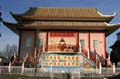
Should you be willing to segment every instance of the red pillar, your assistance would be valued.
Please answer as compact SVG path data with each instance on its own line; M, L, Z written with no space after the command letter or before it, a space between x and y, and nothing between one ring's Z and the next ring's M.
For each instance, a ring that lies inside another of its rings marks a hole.
M88 32L88 47L89 53L88 51L90 60L91 58L91 52L90 54L91 48L91 41L90 37L91 39L90 32Z
M76 40L76 42L77 52L79 52L79 32L76 32L76 37L77 35Z
M104 59L106 59L106 33L104 33Z
M88 32L88 44L89 52L91 49L91 43L90 36L90 32Z
M46 46L45 51L48 51L48 32L46 32Z

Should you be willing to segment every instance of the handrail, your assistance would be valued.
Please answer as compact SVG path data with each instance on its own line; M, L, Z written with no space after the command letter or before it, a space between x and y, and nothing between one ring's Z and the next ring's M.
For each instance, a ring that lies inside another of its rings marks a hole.
M24 71L23 75L31 75L29 76L34 75L40 76L42 73L42 76L49 76L50 73L60 73L58 74L68 73L79 74L80 72L80 76L93 76L91 77L95 76L99 76L106 77L114 75L118 75L120 70L120 68L116 68L115 70L117 71L114 73L112 68L107 68L103 67L102 69L102 73L100 75L99 70L100 69L77 69L69 71L69 72L64 70L63 68L62 70L58 68L59 69L54 69L53 67L52 72L51 72L49 68L37 68L37 72L38 73L34 74L35 68L25 68ZM22 70L21 66L11 66L11 72L8 72L8 67L10 66L0 66L0 75L3 74L20 74L21 76L21 70Z

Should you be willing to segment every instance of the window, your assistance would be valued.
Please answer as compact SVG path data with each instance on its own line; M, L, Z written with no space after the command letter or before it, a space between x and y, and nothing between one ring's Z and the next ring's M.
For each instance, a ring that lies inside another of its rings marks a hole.
M84 48L85 46L85 40L81 39L83 40L80 40L81 48Z
M98 40L93 40L93 48L98 48Z
M40 48L43 47L43 39L39 39L39 46Z
M32 43L32 39L31 38L27 38L26 41L26 47L31 47Z

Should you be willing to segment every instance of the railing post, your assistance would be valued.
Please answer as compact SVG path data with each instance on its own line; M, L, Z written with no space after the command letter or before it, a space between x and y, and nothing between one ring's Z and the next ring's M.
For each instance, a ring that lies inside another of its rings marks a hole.
M43 51L41 52L45 52L45 47L43 45Z
M113 63L113 73L117 72L116 71L115 63Z
M36 58L37 52L37 48L35 48L34 54L34 58Z
M9 63L8 70L9 74L11 71L11 61Z
M21 74L25 73L24 72L24 61L22 64Z
M79 51L81 54L82 49L81 51L81 43L79 43Z
M90 59L90 49L88 47L88 59Z

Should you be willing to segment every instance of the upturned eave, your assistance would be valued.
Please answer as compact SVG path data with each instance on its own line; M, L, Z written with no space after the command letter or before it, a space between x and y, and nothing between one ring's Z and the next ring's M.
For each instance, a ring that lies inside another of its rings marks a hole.
M17 28L20 26L17 24L11 23L3 21L3 24L7 27L12 31L18 35L19 35L19 30Z
M108 36L115 31L120 28L120 24L108 24L108 29L106 30L108 30L106 34Z

